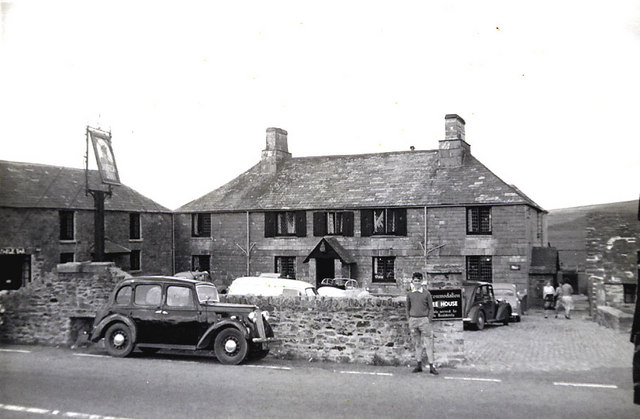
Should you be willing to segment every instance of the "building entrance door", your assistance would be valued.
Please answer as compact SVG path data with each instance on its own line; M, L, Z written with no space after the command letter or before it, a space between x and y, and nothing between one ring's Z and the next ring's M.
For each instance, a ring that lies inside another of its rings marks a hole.
M325 278L335 278L335 262L334 264L335 259L316 258L316 287L320 287L320 282Z
M23 284L24 280L29 280L30 274L30 255L0 255L0 290L15 290L20 288Z

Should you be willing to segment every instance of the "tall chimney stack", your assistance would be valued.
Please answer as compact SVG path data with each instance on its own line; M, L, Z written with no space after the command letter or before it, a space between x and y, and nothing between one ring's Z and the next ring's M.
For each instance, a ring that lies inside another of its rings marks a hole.
M439 149L439 167L449 168L463 166L465 155L470 154L470 147L465 140L465 120L456 114L447 114L445 117L445 140L440 140Z
M284 161L292 157L288 150L287 131L279 128L271 127L266 129L266 149L262 151L262 157L261 161L263 168L263 172L266 174L274 174L277 172L283 161Z

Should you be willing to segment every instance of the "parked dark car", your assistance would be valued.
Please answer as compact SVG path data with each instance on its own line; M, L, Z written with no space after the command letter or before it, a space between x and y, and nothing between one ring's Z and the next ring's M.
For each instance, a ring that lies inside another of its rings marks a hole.
M473 281L463 282L463 319L465 326L469 326L477 330L482 330L486 324L499 324L508 325L511 315L512 310L510 305L504 301L497 301L494 294L492 284L487 282Z
M220 303L216 286L209 282L173 277L137 277L124 280L117 285L108 302L95 317L90 339L95 342L104 338L107 352L112 356L125 357L136 348L149 353L164 349L197 350L212 349L220 362L224 364L238 364L247 359L261 359L267 355L272 344L278 342L268 321L268 313L253 305Z

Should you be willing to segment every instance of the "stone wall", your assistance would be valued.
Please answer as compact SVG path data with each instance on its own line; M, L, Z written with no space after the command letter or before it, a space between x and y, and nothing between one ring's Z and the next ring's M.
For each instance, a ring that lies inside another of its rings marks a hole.
M243 297L222 295L224 301L255 304L272 313L271 322L277 336L284 341L272 352L280 357L323 361L399 365L412 363L412 352L403 299L380 298L354 299L287 297ZM54 345L74 345L83 329L89 326L98 309L106 302L116 283L129 275L109 263L87 263L59 264L56 271L23 288L0 295L0 304L5 310L0 327L0 342ZM434 327L436 362L441 365L453 366L464 362L464 346L462 321L436 321Z
M627 203L611 204L610 208L605 206L599 210L590 212L587 217L586 240L586 273L589 277L590 287L594 293L589 297L596 302L592 306L606 306L613 307L627 313L633 313L635 305L631 303L624 303L624 284L633 285L638 283L638 252L640 252L640 223L637 219L637 201Z
M274 326L275 335L284 341L271 352L277 357L336 362L390 365L402 365L414 362L411 342L408 329L404 300L375 298L356 299L288 297L260 297L222 296L227 302L255 304L271 313L270 323ZM464 362L464 342L462 321L434 321L434 347L436 363L445 366L454 366Z
M93 318L98 310L107 300L116 283L130 275L115 267L112 262L96 263L87 262L81 263L75 262L57 265L57 271L43 276L39 280L17 290L7 292L0 296L0 305L4 307L3 323L0 327L0 341L16 343L56 345L71 345L75 343L80 332Z

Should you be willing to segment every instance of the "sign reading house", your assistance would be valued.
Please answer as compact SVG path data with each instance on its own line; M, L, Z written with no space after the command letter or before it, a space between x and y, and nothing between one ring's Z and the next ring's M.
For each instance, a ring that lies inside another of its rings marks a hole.
M461 320L463 316L462 307L462 289L434 289L429 291L432 295L434 310L433 320Z

